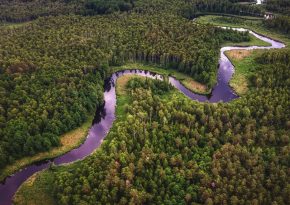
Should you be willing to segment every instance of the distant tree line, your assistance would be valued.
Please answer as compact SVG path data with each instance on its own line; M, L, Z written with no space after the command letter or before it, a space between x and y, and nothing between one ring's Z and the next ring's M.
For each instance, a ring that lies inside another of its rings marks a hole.
M225 0L197 0L195 4L196 9L201 12L209 12L222 13L226 13L240 15L246 16L245 15L255 16L259 16L261 15L261 11L259 7L252 6L240 4L232 3L231 1Z
M163 12L165 11L178 13L188 18L192 18L196 16L201 12L227 13L241 15L252 15L257 16L261 15L261 9L255 6L239 4L234 0L178 0L122 0L85 0L81 1L75 0L35 0L31 1L15 0L2 0L0 6L0 21L15 22L30 21L42 16L51 16L71 14L86 15L108 14L115 12L127 12L131 11L142 12Z
M268 28L273 30L277 30L285 34L289 35L290 33L290 1L288 0L268 0L264 3L266 3L266 9L271 12L274 12L274 16L276 16L272 19L269 19L264 21L264 25Z
M73 0L33 0L29 1L19 0L1 0L0 9L0 21L15 22L19 22L30 21L43 16L51 16L79 13L83 10L83 1Z
M125 11L129 11L133 9L135 0L88 0L85 4L85 8L83 12L83 14L87 15L104 14L112 13L118 11L124 12Z
M266 3L266 9L273 12L278 13L284 14L289 16L290 14L290 1L288 0L267 0Z

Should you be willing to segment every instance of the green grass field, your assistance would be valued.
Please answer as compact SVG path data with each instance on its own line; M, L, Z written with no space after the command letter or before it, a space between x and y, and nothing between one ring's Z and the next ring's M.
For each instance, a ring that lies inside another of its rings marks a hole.
M13 201L15 205L38 205L40 201L42 205L52 205L56 204L56 202L52 194L53 193L53 189L54 175L51 170L47 170L37 173L30 177L27 181L22 184L20 188L16 194L14 199Z

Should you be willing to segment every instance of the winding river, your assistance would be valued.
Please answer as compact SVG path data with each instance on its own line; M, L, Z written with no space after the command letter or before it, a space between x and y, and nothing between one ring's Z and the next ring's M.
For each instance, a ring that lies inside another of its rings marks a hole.
M117 78L124 75L135 74L142 76L159 79L161 80L163 76L146 71L136 69L134 70L125 70L114 73L110 78L105 81L104 98L105 104L100 108L98 108L93 123L86 140L81 146L61 156L51 160L33 164L15 173L0 184L0 205L11 205L13 196L21 184L32 175L36 172L48 168L51 162L53 162L57 165L73 162L82 159L92 153L97 148L100 146L103 140L108 133L115 119L116 94L115 85ZM229 82L234 72L234 67L224 53L226 51L237 49L243 49L247 50L256 49L261 49L282 48L286 46L281 43L260 35L249 30L251 34L260 39L271 44L271 46L265 47L252 46L248 47L225 47L221 48L221 56L219 62L219 66L217 83L214 87L210 96L210 97L193 93L182 85L179 81L172 77L169 78L170 83L186 96L193 100L203 102L207 101L212 102L228 102L239 97L237 95L229 86ZM242 31L246 31L246 29L239 28L234 30Z

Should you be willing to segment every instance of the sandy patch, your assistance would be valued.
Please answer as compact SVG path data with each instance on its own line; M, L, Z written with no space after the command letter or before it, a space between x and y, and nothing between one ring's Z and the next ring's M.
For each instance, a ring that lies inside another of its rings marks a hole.
M228 51L227 54L230 59L242 60L243 59L251 55L253 51L251 50L230 50L232 51Z
M129 80L133 78L139 77L141 76L135 75L126 75L119 77L117 80L117 92L119 95L123 95L126 94L126 86Z
M35 180L37 176L37 173L33 174L25 183L25 185L29 186L33 186Z
M207 91L207 86L204 85L198 82L191 79L187 79L183 81L184 85L188 88L193 91L197 91L198 92L203 93Z

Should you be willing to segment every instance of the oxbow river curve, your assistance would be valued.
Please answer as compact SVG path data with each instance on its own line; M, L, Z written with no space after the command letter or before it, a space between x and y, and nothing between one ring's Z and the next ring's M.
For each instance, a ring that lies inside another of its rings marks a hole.
M77 160L80 160L92 153L95 149L99 147L112 126L115 119L116 93L115 88L115 84L118 77L125 75L135 74L146 77L162 80L162 76L151 72L136 69L134 70L127 70L116 72L105 82L104 97L104 105L97 110L93 123L85 142L79 147L61 156L51 160L33 164L25 168L6 178L0 185L0 205L11 205L13 197L20 185L33 174L41 170L48 168L51 163L52 162L57 165L73 162ZM252 50L253 49L261 49L282 48L286 46L284 44L260 35L249 30L249 33L260 39L271 44L271 46L265 47L252 46L248 47L222 47L220 56L217 83L214 87L210 96L210 97L193 93L182 85L179 81L172 77L169 77L169 80L172 85L185 95L191 99L203 102L207 101L212 102L228 102L238 97L229 85L229 82L234 72L234 67L224 53L226 51L238 49ZM247 29L237 28L233 30L243 31L247 31Z

